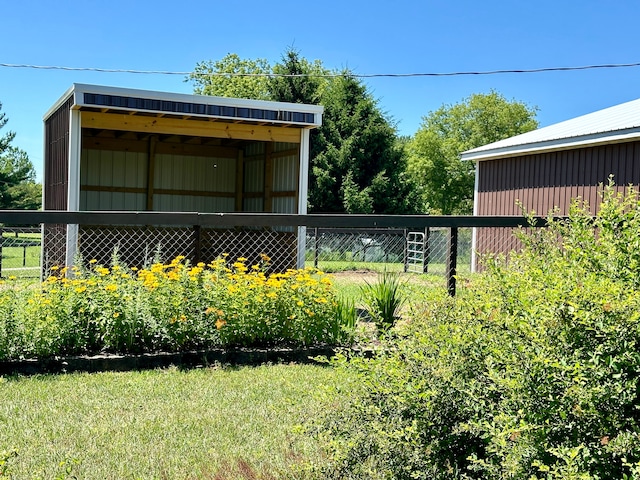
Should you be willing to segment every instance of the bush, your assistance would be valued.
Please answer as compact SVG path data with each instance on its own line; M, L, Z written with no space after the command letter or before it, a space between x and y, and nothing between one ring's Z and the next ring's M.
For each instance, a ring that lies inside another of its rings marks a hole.
M91 261L85 266L74 267L72 272L55 270L39 289L26 287L14 282L7 282L0 291L0 359L6 359L108 351L112 352L183 351L193 349L217 347L329 344L338 344L350 338L349 327L344 325L345 317L338 314L339 305L330 278L316 269L291 270L266 276L260 265L246 266L244 258L230 263L223 258L208 264L191 265L180 256L169 264L155 263L143 269L128 268L119 264L116 259L109 268Z
M593 220L584 205L574 203L567 221L551 221L550 226L523 237L524 251L511 255L508 265L499 259L487 259L487 273L472 280L472 285L457 298L425 303L402 338L388 340L383 351L372 359L334 360L335 365L358 373L360 381L347 408L329 414L317 433L326 440L333 462L318 475L324 478L411 479L605 479L640 478L640 290L640 201L634 189L618 196L611 185L604 190L602 208Z

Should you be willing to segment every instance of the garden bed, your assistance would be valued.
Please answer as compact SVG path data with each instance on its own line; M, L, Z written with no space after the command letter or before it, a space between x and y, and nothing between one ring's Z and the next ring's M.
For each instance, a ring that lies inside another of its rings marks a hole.
M65 356L35 359L0 361L0 375L29 375L80 372L124 371L145 370L174 366L180 368L202 368L217 364L237 366L247 366L271 363L318 363L315 357L332 357L337 349L327 346L316 346L314 347L288 348L268 348L263 349L251 348L215 349L174 353L163 352L159 353L148 353L136 355L100 354L99 355Z

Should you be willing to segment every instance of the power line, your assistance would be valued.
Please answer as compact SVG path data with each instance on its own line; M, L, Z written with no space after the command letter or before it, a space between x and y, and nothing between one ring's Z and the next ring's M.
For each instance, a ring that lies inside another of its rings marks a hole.
M265 73L256 74L246 73L226 73L214 72L208 73L153 70L108 69L104 68L32 65L0 63L0 67L29 69L75 71L109 73L120 73L154 75L176 75L187 76L191 75L199 77L205 76L220 77L313 77L336 78L344 75L343 73L307 74L287 74ZM502 74L518 74L552 72L573 71L600 69L627 68L640 66L640 62L634 63L602 64L591 65L559 67L549 67L529 69L511 69L480 71L437 72L415 73L395 73L365 74L347 73L351 76L358 78L384 78L433 77L466 76L495 75Z

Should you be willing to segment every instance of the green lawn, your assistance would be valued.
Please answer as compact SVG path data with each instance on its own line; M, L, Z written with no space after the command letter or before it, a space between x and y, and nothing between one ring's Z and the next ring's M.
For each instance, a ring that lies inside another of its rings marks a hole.
M40 248L41 235L37 233L20 233L16 235L12 233L5 232L2 236L2 247L1 251L2 255L1 272L3 277L15 276L18 277L40 277L40 264L41 246Z
M300 432L302 423L347 400L349 396L326 392L325 386L336 386L348 393L350 379L342 376L329 366L278 364L242 368L218 367L183 370L175 368L140 372L79 374L0 378L0 478L2 478L2 451L17 451L17 456L9 458L6 465L13 479L64 478L67 467L79 479L259 479L303 478L300 469L310 462L323 462L320 446L312 437ZM442 276L402 274L408 309L414 301L419 302L425 291L442 289ZM376 282L377 276L374 272L364 276L353 272L348 275L335 274L334 283L339 293L362 305L360 287L365 281Z
M207 368L184 371L176 369L121 373L75 374L0 379L0 451L15 449L19 455L8 460L9 473L16 479L55 478L69 468L79 479L254 479L283 478L290 467L310 461L320 461L318 446L310 436L299 433L301 423L328 407L314 392L322 391L325 385L348 383L331 368L315 365L267 365L258 367L230 368Z

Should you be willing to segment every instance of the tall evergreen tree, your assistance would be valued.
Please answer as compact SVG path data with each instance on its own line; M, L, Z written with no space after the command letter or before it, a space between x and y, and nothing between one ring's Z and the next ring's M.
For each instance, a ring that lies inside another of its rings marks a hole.
M322 124L311 146L310 210L316 212L383 213L414 213L416 207L410 183L405 175L406 162L402 149L397 146L395 129L380 110L375 100L360 81L347 72L331 81L321 98L325 111Z
M396 129L382 112L365 85L348 72L329 78L330 72L318 60L311 62L301 56L297 50L290 48L283 55L280 62L269 68L270 72L277 75L270 78L256 90L255 77L234 77L234 90L246 98L265 99L293 103L320 104L325 107L322 126L311 133L310 146L309 211L333 213L415 213L418 206L409 178L405 175L406 163L404 150L398 146ZM195 92L227 96L232 90L225 87L226 83L210 73L229 73L229 65L237 71L252 70L255 74L269 70L262 60L243 60L235 55L229 55L219 62L201 62L196 66L197 73L189 78L195 85Z

